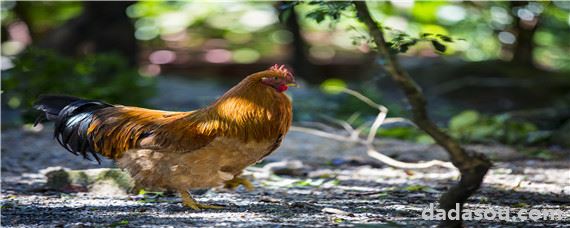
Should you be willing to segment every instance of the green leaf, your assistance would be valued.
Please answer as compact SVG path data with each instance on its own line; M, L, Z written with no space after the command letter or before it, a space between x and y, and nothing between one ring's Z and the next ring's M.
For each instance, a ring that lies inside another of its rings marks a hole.
M432 45L433 45L436 50L442 53L446 51L446 46L442 44L436 40L431 40Z
M120 220L122 221L118 221L113 223L108 226L112 227L125 226L126 226L130 223L129 222L128 220Z
M335 218L334 218L333 222L336 224L343 223L345 220L341 218L337 218L339 217Z
M347 84L342 80L340 79L330 78L332 79L328 79L323 82L320 87L323 92L331 94L336 94L340 93L346 89L347 88Z
M378 132L377 135L383 137L387 137L401 139L408 140L413 139L420 134L418 130L416 128L410 127L392 127L394 128L390 128L384 129Z
M438 37L442 40L446 42L453 42L453 39L451 37L444 35L441 34L437 34L437 38Z
M423 134L421 135L416 138L416 142L420 144L428 144L426 145L434 144L435 142L435 140L430 136L426 134Z
M411 46L415 45L417 42L417 40L415 39L405 42L402 42L404 43L400 44L399 50L401 53L405 53L409 48Z
M449 125L450 130L455 131L460 131L467 127L469 127L476 124L477 122L480 118L480 114L475 111L469 110L461 113L455 116L450 120Z
M307 18L310 18L314 20L318 23L322 22L325 18L326 14L327 13L321 10L316 10L312 12L311 12L306 15Z
M422 185L412 185L408 186L404 188L403 189L407 191L413 192L422 191L430 191L434 190L430 188L430 187Z
M483 125L481 126L477 126L473 128L470 132L469 136L471 140L480 141L478 142L484 141L489 138L492 137L493 133L497 131L498 129L497 130L496 126L490 125Z

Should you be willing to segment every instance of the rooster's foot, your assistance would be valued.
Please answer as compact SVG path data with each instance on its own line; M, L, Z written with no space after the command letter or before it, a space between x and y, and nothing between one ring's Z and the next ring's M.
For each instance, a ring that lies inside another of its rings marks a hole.
M230 189L234 190L235 189L241 185L245 187L247 191L251 191L254 189L254 185L246 178L242 177L237 177L237 176L230 180L225 182L224 188Z
M180 191L180 193L182 197L182 205L186 207L188 207L196 211L199 211L203 209L221 209L225 208L223 206L213 205L203 204L199 203L186 191Z

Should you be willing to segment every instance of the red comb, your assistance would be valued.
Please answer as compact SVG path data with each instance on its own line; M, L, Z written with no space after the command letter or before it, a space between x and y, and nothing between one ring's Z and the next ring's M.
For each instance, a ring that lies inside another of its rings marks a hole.
M276 64L269 68L269 70L271 70L276 71L285 75L288 77L294 78L291 72L284 66L286 65L280 65Z

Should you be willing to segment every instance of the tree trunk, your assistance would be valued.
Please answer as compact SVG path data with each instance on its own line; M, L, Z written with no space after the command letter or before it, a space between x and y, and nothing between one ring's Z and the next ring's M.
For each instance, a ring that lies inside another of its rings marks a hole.
M523 20L519 17L518 17L515 12L513 26L510 31L516 36L516 41L511 49L512 53L512 57L511 62L519 65L533 67L534 63L533 59L534 43L533 38L537 28L540 21L539 16L535 16L532 21ZM510 12L514 12L514 8L526 6L529 3L525 1L510 1Z
M410 104L414 123L421 129L431 136L435 141L447 151L454 166L458 168L461 173L461 178L458 184L454 186L440 198L440 208L448 211L455 208L456 204L460 205L460 214L464 204L469 197L479 188L485 175L492 165L492 164L484 155L475 153L467 152L459 143L437 127L427 114L426 106L427 102L419 87L401 67L396 56L391 54L387 45L382 31L382 27L374 21L365 2L357 1L353 3L356 7L358 19L368 27L371 36L375 42L377 51L381 54L385 61L383 67L396 82L399 87L403 90ZM445 220L439 225L442 227L461 227L463 221L459 220Z
M307 82L314 83L319 81L319 79L310 77L316 74L316 68L308 59L308 46L303 37L302 38L301 28L299 24L298 16L295 10L294 6L287 10L290 10L290 15L286 19L284 23L288 31L291 32L293 39L292 44L293 48L293 52L291 57L289 61L294 71L295 75L300 77L307 81ZM278 8L284 4L292 4L289 2L285 2L281 1L277 4Z
M84 3L83 12L77 17L70 20L58 28L48 34L40 43L40 47L53 49L64 55L73 56L79 56L94 53L116 52L127 58L130 65L136 65L138 56L138 49L137 42L134 36L135 29L133 24L125 12L126 8L135 2L128 1L126 2L120 1L115 1L101 2L89 1Z

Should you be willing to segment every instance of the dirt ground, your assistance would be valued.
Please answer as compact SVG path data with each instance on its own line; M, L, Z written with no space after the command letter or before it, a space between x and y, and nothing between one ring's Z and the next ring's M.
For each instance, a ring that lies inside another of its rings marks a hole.
M435 226L438 221L422 220L422 210L437 202L438 197L458 178L458 171L435 167L423 170L403 170L387 167L367 157L359 147L331 142L298 132L291 132L279 150L264 162L248 170L247 176L253 179L257 189L249 192L241 187L234 191L225 189L212 189L195 197L202 202L226 206L219 210L192 211L182 207L179 198L174 194L156 195L114 195L97 192L66 192L50 190L45 187L46 179L42 170L48 167L61 166L73 169L83 169L113 167L112 162L105 160L101 165L81 159L61 149L52 138L49 127L39 132L21 129L5 130L2 134L2 186L1 197L2 209L1 226L6 227L80 227L103 226L151 227L160 226L241 226L245 227L288 226L380 226L387 227L414 226ZM500 146L471 146L490 153L490 157L500 157L486 177L482 189L465 206L469 209L509 209L512 216L522 209L559 209L565 212L562 221L512 221L488 220L467 222L471 226L570 226L570 162L566 160L549 161L531 160L521 157L506 159L515 152L512 148ZM421 160L441 157L441 149L436 146L418 145L400 141L380 140L379 146L385 154L406 154L400 159L409 160ZM309 155L303 151L313 151Z

